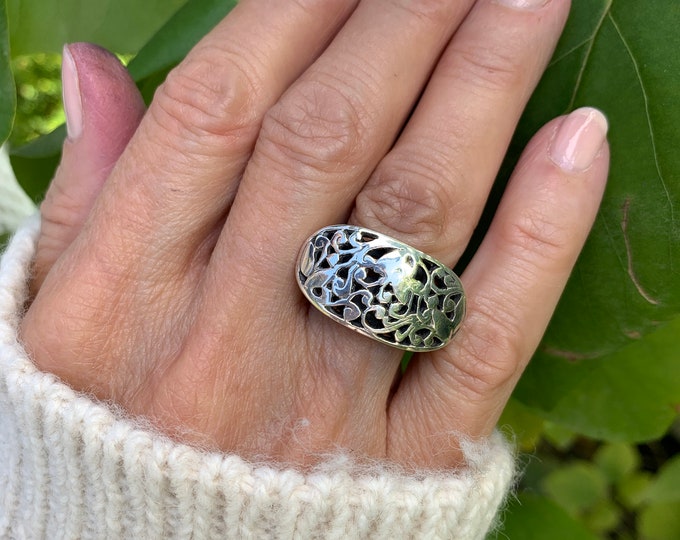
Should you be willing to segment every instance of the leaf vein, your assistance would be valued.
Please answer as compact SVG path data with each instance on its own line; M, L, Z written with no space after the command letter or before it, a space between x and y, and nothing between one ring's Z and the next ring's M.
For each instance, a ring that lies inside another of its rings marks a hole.
M619 245L618 239L614 237L614 235L603 212L600 215L607 238L609 242L611 248L615 254L618 261L621 269L624 273L627 272L627 263L623 259L620 254L617 248Z
M552 59L547 67L549 68L557 64L586 45L590 43L594 38L594 36L590 36L590 37L582 41L570 49L559 56Z
M633 267L633 263L632 250L628 234L629 210L631 201L628 197L623 204L622 211L621 228L623 235L626 250L627 264L627 272L631 281L642 298L650 304L655 305L659 305L659 301L651 296L642 285Z
M654 158L654 162L658 178L662 186L669 205L671 222L674 229L675 227L674 207L667 183L663 176L658 158L656 139L649 107L649 97L640 71L638 62L633 53L632 50L611 13L608 16L633 65L636 75L643 97L646 119L648 126L651 144Z
M609 0L602 14L602 15L595 28L592 35L586 42L588 46L584 59L578 73L570 101L566 113L572 110L574 106L578 92L581 86L583 78L593 50L596 38L601 30L605 20L610 12L612 6L613 0Z

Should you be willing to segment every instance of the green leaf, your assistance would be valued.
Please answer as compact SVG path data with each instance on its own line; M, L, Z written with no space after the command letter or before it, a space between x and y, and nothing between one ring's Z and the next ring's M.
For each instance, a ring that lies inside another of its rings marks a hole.
M10 54L9 39L6 6L5 0L0 0L0 147L7 139L11 131L14 120L16 105L16 95L14 81L10 65Z
M680 538L680 502L673 503L660 503L652 505L642 510L638 519L639 526L640 540L668 540Z
M680 80L680 34L677 30L680 19L680 3L663 0L592 0L572 3L572 13L562 40L521 124L515 144L518 148L548 119L585 104L601 108L609 118L612 157L609 183L599 216L543 342L541 354L569 360L600 357L630 343L680 312L680 282L674 269L680 265L680 160L676 159L680 119L680 103L677 98Z
M134 80L139 81L156 73L167 70L182 60L192 47L222 19L227 15L236 4L237 0L194 0L188 2L171 17L166 23L144 46L130 63L128 68Z
M673 458L664 464L654 481L650 486L646 494L645 499L652 502L680 502L680 455Z
M33 141L18 148L12 148L11 155L26 158L42 159L57 156L61 151L64 140L66 136L66 128L64 123L53 131Z
M539 411L544 418L596 439L627 442L643 442L661 437L668 429L676 417L680 401L680 347L677 340L680 335L680 317L646 338L603 358L572 363L539 355L534 359L533 369L526 372L515 393L515 398Z
M42 200L59 162L62 147L66 134L66 127L62 125L50 133L20 147L10 147L10 154L12 166L18 182L31 199L36 203Z
M567 26L550 65L524 115L482 221L465 257L469 257L481 238L502 192L502 186L527 142L540 126L554 117L584 105L598 106L609 116L612 161L610 177L601 211L542 343L514 395L520 401L541 411L546 419L587 435L622 441L645 441L663 435L675 416L680 399L679 324L643 344L638 341L680 313L680 281L678 277L680 237L680 161L676 156L680 122L680 102L677 97L680 86L680 3L663 0L594 0L574 2Z
M10 160L16 177L19 184L30 198L37 204L43 199L50 181L53 176L59 162L60 156L56 155L43 158L27 158L16 156L10 154Z
M503 431L509 430L509 437L514 439L519 448L523 451L533 451L541 437L544 421L537 413L516 400L511 399L506 406L499 421L499 425Z
M604 499L595 504L586 514L583 519L589 529L601 534L612 530L616 528L620 522L622 517L622 511L612 500Z
M648 490L653 478L652 474L648 472L637 472L621 480L617 487L617 493L618 499L623 505L627 509L632 511L639 507L646 499Z
M145 0L142 4L137 0L98 0L86 2L79 0L7 0L8 13L10 22L12 51L14 55L28 54L38 52L60 52L64 43L79 41L90 41L120 53L136 53L139 49L186 0Z
M548 495L571 515L576 516L592 508L601 501L606 499L608 494L608 482L603 473L595 466L587 462L575 462L555 470L544 479L543 484L544 491Z
M577 436L573 431L568 429L561 425L550 422L545 422L543 435L546 441L559 450L566 451L574 442Z
M607 478L610 483L615 484L619 482L638 468L640 463L640 457L635 448L628 444L622 443L613 443L604 445L598 449L594 456L594 462Z
M543 497L534 494L522 493L516 500L512 500L502 516L503 522L502 527L488 536L489 540L594 540L598 539L580 523L551 501Z

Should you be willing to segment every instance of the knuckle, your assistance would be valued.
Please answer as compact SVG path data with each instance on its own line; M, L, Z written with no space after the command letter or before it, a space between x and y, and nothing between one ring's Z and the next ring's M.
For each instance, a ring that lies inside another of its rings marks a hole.
M459 380L471 399L486 400L513 385L525 360L526 352L522 346L521 332L514 318L504 310L500 309L496 301L483 299L478 297L470 309L468 318L465 323L467 330L461 335L457 346L460 353L458 366L460 374Z
M489 90L504 91L518 86L521 82L524 69L519 55L514 54L512 49L501 43L491 43L485 44L475 40L473 46L461 47L452 50L444 64L445 71L460 80L474 87L481 87Z
M256 105L259 86L251 70L242 66L243 62L235 59L225 62L225 58L236 56L220 50L218 54L203 53L187 60L170 73L155 95L153 103L149 113L158 124L174 138L179 140L188 139L196 142L208 149L212 147L224 148L225 138L237 138L258 128ZM209 58L220 58L219 64Z
M40 241L42 241L44 236L53 236L56 231L58 237L65 237L71 235L78 223L80 208L80 202L77 197L78 193L74 193L65 186L63 182L53 181L49 188L43 201L40 206L42 219L41 226L41 236ZM60 168L57 172L57 178L64 173Z
M455 2L448 0L395 0L397 4L404 9L411 15L427 21L441 24L441 22L447 20L452 10L455 6Z
M94 322L98 312L75 295L71 295L69 305L59 306L51 296L31 308L22 323L20 333L23 341L31 352L34 361L40 369L54 374L74 387L89 390L110 388L116 374L113 363L107 362L109 355L100 353L108 347L109 337L103 332L98 332L98 327ZM78 351L78 362L70 362L74 351Z
M366 115L356 102L332 85L315 80L302 82L287 96L268 111L264 118L258 144L261 151L271 160L281 164L288 168L307 168L325 173L333 172L338 169L338 164L342 163L348 166L359 161L363 150L363 144L367 139L367 127Z
M414 159L408 162L392 163L379 169L373 178L356 198L354 216L357 222L403 240L425 251L439 251L442 243L446 241L445 235L452 228L448 226L451 205L449 192L442 184L443 175L438 174L438 167Z
M500 235L503 244L518 258L535 266L540 266L540 261L553 262L561 262L567 257L569 252L568 247L570 239L570 234L565 228L556 223L554 218L550 217L547 210L532 208L521 213L512 221L505 223L501 226Z

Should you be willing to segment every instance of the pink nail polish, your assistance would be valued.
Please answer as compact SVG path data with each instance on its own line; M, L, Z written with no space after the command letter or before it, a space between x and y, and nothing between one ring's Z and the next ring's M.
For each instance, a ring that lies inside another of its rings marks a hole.
M605 141L608 129L608 123L605 117L599 110L591 108L582 108L574 111L565 119L559 128L550 146L549 155L552 161L562 169L568 172L582 172L590 167L599 153Z
M78 74L75 62L70 52L68 45L65 45L63 49L62 66L62 93L64 108L66 119L67 135L70 140L74 140L80 137L83 127L83 121L82 102L79 83Z

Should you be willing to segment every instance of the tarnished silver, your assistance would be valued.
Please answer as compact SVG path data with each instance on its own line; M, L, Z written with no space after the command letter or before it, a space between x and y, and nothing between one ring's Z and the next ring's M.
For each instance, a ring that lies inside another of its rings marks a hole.
M442 263L415 248L382 234L363 228L346 225L336 225L323 228L310 237L302 246L298 260L296 273L299 286L311 303L322 312L343 325L372 338L397 348L412 351L427 351L439 349L447 344L460 326L465 312L465 297L461 282L456 274Z

